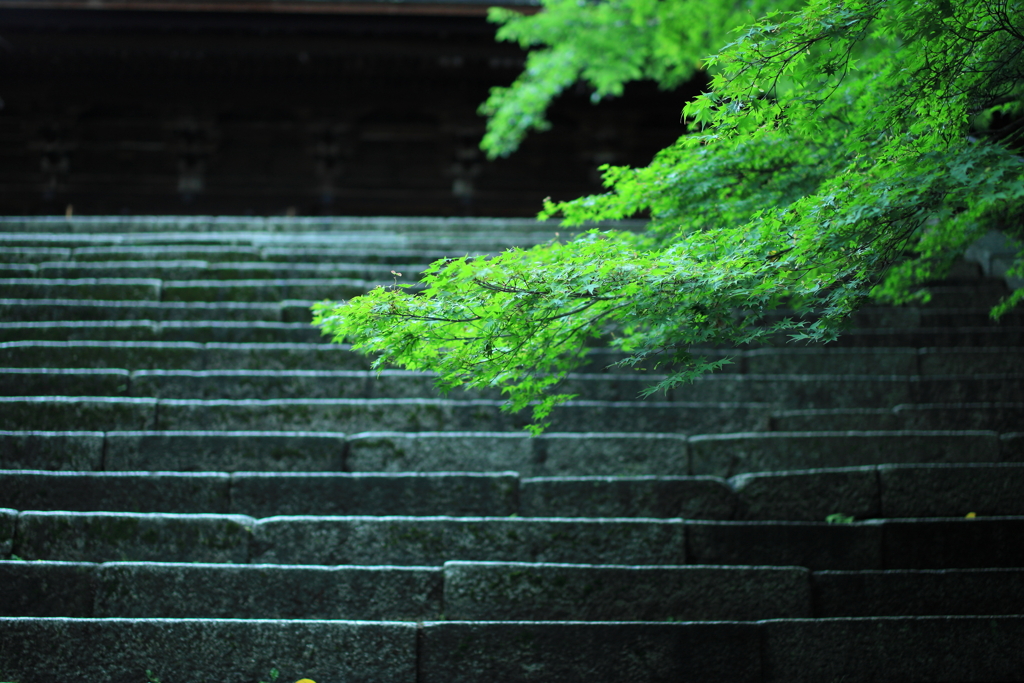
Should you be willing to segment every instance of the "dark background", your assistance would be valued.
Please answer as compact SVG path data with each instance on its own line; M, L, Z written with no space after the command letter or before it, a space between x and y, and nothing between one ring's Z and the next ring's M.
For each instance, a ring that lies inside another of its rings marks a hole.
M533 216L545 196L566 199L601 190L596 166L604 162L641 165L683 133L679 110L699 85L664 93L648 82L630 85L624 97L592 105L585 86L562 95L549 115L554 129L533 136L510 158L488 163L478 148L485 121L475 112L492 86L509 84L520 72L525 54L516 46L494 42L495 26L487 23L479 7L392 14L231 11L4 8L0 9L0 215L64 214L70 204L75 214L430 215Z

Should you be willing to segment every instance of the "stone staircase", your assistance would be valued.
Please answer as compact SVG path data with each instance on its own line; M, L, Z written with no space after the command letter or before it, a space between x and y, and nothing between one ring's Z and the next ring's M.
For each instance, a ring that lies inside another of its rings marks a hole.
M293 680L430 683L502 681L1023 681L1024 657L1024 315L1017 311L993 325L986 310L1007 288L964 262L924 307L864 309L850 332L829 347L779 346L707 353L733 358L724 371L645 402L636 396L651 376L608 372L614 353L594 348L589 365L566 383L581 398L556 410L550 431L533 440L520 430L529 417L502 413L500 397L484 392L437 397L429 374L389 370L375 378L366 358L326 342L308 322L312 300L349 297L399 276L408 281L433 258L529 245L552 237L553 228L528 221L419 219L0 218L0 641L0 680L24 683L79 680L144 682Z

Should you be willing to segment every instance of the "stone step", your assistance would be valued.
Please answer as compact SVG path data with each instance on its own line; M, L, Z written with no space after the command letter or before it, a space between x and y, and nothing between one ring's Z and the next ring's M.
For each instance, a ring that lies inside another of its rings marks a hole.
M0 323L0 338L3 342L20 341L186 341L198 343L326 343L330 340L322 335L321 331L307 323L256 321L178 321L118 320L114 321L64 321Z
M0 395L122 395L167 398L230 399L329 398L432 398L442 396L435 386L436 374L395 370L374 371L340 370L147 370L48 368L0 368ZM664 400L714 403L751 401L791 408L881 407L923 402L939 395L948 401L975 402L1012 401L1024 394L1024 373L956 377L784 375L709 375L658 396ZM570 374L559 390L591 400L619 401L638 399L643 389L658 380L659 376L614 374ZM451 398L501 398L500 391L460 390L447 395Z
M621 517L811 521L821 522L836 512L856 519L942 517L1024 515L1024 498L1018 494L1024 484L1024 463L926 464L751 473L731 478L679 476L604 477L588 476L522 478L516 473L273 473L269 472L203 473L0 470L1 504L15 509L38 510L241 514L257 517L280 515L417 515L557 517Z
M11 430L0 432L0 464L1 468L92 471L325 472L479 472L516 471L527 477L607 476L622 477L732 476L752 472L894 464L959 463L1024 463L1024 433L925 431L879 432L750 433L688 436L681 434L635 433L546 433L535 439L522 432L373 432L201 431L39 431ZM663 484L652 484L654 491L641 484L621 485L631 492L618 504L626 517L639 510L666 510L649 499Z
M349 279L379 281L396 280L406 283L416 282L428 263L376 264L334 262L254 261L209 261L198 259L162 259L156 260L82 261L48 261L36 264L21 264L5 265L0 272L11 272L4 277L22 277L31 276L49 279L106 278L156 278L173 281L190 280L251 280L266 279L277 280L297 278L314 279Z
M0 398L0 429L27 430L146 430L211 430L338 431L350 433L369 431L421 432L426 431L518 431L531 421L528 413L510 414L502 410L503 401L479 399L463 400L414 398L400 399L339 399L209 400L112 397L17 396ZM697 433L755 431L767 430L771 407L758 403L716 404L675 402L573 401L557 407L551 415L551 429L561 432L582 432L597 424L612 432Z
M34 510L241 514L259 518L277 515L433 515L502 517L518 513L519 479L517 473L415 473L411 474L317 473L181 473L163 472L158 474L77 472L73 473L0 470L0 489L5 491L0 502L4 507Z
M180 369L198 370L221 369L284 369L369 370L372 359L352 352L348 345L317 343L258 343L137 342L87 340L83 341L34 341L0 342L0 363L6 367L45 368Z
M772 431L859 430L933 429L940 427L957 430L984 430L1009 431L1024 424L1024 402L1000 402L978 403L957 403L904 404L889 408L809 409L777 411L772 415Z
M310 302L291 301L258 303L238 302L174 302L102 301L63 299L0 299L0 315L5 322L84 321L110 321L133 320L164 321L237 321L305 322L311 321ZM295 319L297 311L293 309L301 309L305 319Z
M250 369L259 370L292 369L370 369L370 359L351 352L348 345L326 344L142 342L89 340L71 341L25 341L0 342L0 365L7 367L36 367L156 369ZM991 348L853 349L791 349L769 348L746 351L699 350L694 353L713 359L730 358L732 362L711 377L736 374L767 375L899 375L944 376L1024 373L1024 347L995 347ZM609 349L595 348L588 352L589 363L580 371L599 375L603 371L633 374L631 370L608 367L622 356Z
M242 515L40 511L3 512L13 545L10 555L26 560L85 561L159 561L270 564L432 566L450 561L559 562L596 564L801 566L814 570L1009 568L1024 566L1024 546L1018 542L1024 530L1024 516L895 519L833 524L818 522L685 520L642 518L549 518L413 516L276 516L258 520Z
M138 562L82 563L39 560L0 562L0 578L7 590L0 592L0 615L10 617L272 619L376 619L394 621L454 620L635 621L751 621L760 619L956 615L1019 615L1024 613L1024 569L810 571L797 567L656 566L450 561L439 567L396 567L273 565L235 565L200 563Z
M820 682L842 676L844 680L1015 681L1024 667L1024 652L1016 646L1024 635L1024 616L992 617L920 617L766 620L754 622L694 622L672 623L618 622L521 622L429 621L414 623L330 620L281 620L4 618L0 637L12 663L4 672L6 678L54 683L82 679L141 680L146 668L167 681L185 671L191 679L229 681L266 680L271 669L279 670L280 680L370 680L384 683L477 683L482 680L619 682L624 681L700 680L739 683ZM226 641L239 645L225 649Z
M211 302L224 301L247 302L278 302L286 300L344 300L360 295L377 286L391 286L393 281L374 281L345 278L300 278L216 280L162 280L158 278L107 278L103 277L68 279L33 277L0 277L0 299L61 299Z

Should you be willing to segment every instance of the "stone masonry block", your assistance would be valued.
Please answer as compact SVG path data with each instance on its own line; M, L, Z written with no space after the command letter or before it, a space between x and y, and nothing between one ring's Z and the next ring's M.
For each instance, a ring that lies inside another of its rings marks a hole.
M1024 463L1024 432L1008 432L1000 435L1000 460L1004 462Z
M32 368L55 367L92 368L119 368L134 369L155 367L160 368L190 368L201 369L203 364L203 344L180 342L174 343L162 342L98 341L33 341L0 342L0 362L6 367L25 367Z
M81 396L128 396L129 384L128 371L112 369L19 368L5 368L0 371L0 395L9 396L52 395Z
M835 524L795 522L729 522L687 521L689 562L695 564L802 566L813 570L826 569L877 569L882 567L882 538L880 525L873 523Z
M372 374L362 371L288 370L145 370L132 373L132 395L167 398L220 399L344 398L370 398L369 385Z
M633 564L681 564L686 562L685 526L678 521L645 519L627 520L422 517L282 517L261 519L255 529L253 561L278 564L342 564L439 565L450 560L540 561Z
M89 471L101 469L103 461L103 451L104 437L103 432L0 431L0 468L9 469L35 469ZM3 504L3 494L0 492L0 504Z
M161 283L160 279L142 278L89 278L67 279L31 278L2 278L0 282L0 298L89 299L116 300L160 300Z
M858 467L821 470L812 470L739 475L729 480L737 499L737 519L758 520L781 520L823 522L829 514L840 513L862 519L879 516L878 476L875 467Z
M971 519L958 518L885 520L880 526L883 533L883 549L884 567L891 569L928 569L1024 567L1024 517L991 517Z
M809 573L806 569L754 567L581 565L543 563L447 562L444 567L444 608L446 618L457 620L687 621L710 620L720 621L812 616Z
M917 349L880 349L836 348L829 349L813 348L763 348L747 351L744 358L746 372L752 374L781 374L908 375L917 375Z
M920 350L920 371L922 376L995 374L1024 372L1024 356L1019 348L928 348Z
M190 431L167 430L163 431L107 432L106 470L115 471L185 471L198 470L227 472L256 470L269 472L292 471L314 472L342 470L345 448L345 434L336 432Z
M717 432L768 431L770 405L758 403L698 403L655 401L616 401L612 402L575 400L556 407L551 413L551 430L558 432L585 432L600 431L698 434Z
M0 559L6 559L11 557L14 539L17 526L18 511L13 509L0 508Z
M379 683L415 683L416 679L416 627L415 623L294 620L256 621L188 619L174 620L100 619L14 619L0 621L0 644L6 656L0 661L0 678L43 683L64 683L68 681L102 680L114 683L135 683L146 679L147 670L165 681L240 683L269 679L271 669L279 669L281 681L294 681L305 677L319 682L344 681L373 681Z
M997 615L1024 614L1024 568L1006 569L891 570L850 572L840 571L815 572L812 577L815 611L816 618L884 616Z
M531 441L533 447L532 468L519 471L526 476L583 476L588 475L611 476L663 475L689 475L690 460L686 438L684 434L662 433L590 431L601 428L601 421L594 420L582 433L568 433L548 432Z
M773 413L771 420L772 430L779 432L803 432L826 431L834 432L849 431L893 431L901 429L903 425L891 408L850 408L848 409L816 409L780 410Z
M763 622L763 682L768 683L819 683L825 681L987 682L1020 680L1020 672L1024 670L1024 616L1008 617L913 617L845 619L784 620Z
M195 429L208 430L267 429L292 430L323 430L353 432L385 430L406 431L427 431L476 429L486 431L490 429L498 415L498 401L453 401L441 399L289 399L267 400L188 400L166 399L160 402L160 428L175 430Z
M566 517L637 517L707 519L732 519L735 506L734 495L722 479L710 477L559 477L524 479L520 487L520 514L527 517L561 516Z
M459 622L428 622L423 625L420 664L421 683L478 683L482 681L499 681L587 683L674 683L680 681L728 681L732 683L760 683L759 639L757 626L737 623L618 623Z
M894 411L903 429L933 429L939 426L951 429L968 430L991 430L999 432L1007 432L1017 428L1024 423L1024 402L989 403L945 403L906 405L897 406Z
M351 351L350 345L314 343L271 343L265 344L243 343L209 343L204 346L204 367L199 369L241 369L284 370L288 369L358 370L369 370L372 358ZM189 367L164 365L155 367Z
M14 553L27 560L102 561L134 560L244 563L248 561L249 534L256 520L240 515L138 513L24 512L19 515Z
M95 564L85 563L38 561L0 562L0 616L63 617L92 617L95 592Z
M69 473L29 471L0 471L0 487L12 507L23 510L106 511L129 512L179 512L228 513L230 480L229 475L213 473L193 474L86 473L82 472Z
M990 431L803 431L799 432L748 433L694 436L689 439L693 474L731 476L743 473L857 466L891 463L922 462L996 462L999 458L998 434Z
M922 464L924 465L879 466L882 517L961 517L971 512L984 516L1005 515L1024 515L1024 464Z
M33 396L29 397L0 397L0 428L12 430L30 430L97 429L146 429L153 425L156 414L156 400L143 398L72 397L62 396Z
M246 472L232 476L232 511L257 517L280 515L433 515L506 516L517 513L518 476L514 473L453 474L449 473L386 474L295 474Z
M507 470L521 472L530 470L533 466L533 443L526 433L504 432L453 432L363 432L350 437L348 447L347 468L356 472L490 472Z
M167 618L324 619L398 620L413 621L437 618L442 609L443 574L439 568L407 567L328 567L145 562L141 563L110 563L99 566L95 617Z

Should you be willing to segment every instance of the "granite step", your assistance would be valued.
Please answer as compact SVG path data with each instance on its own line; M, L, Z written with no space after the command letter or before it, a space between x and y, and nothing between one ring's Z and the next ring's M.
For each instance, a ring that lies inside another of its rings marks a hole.
M318 329L304 322L191 320L150 321L146 320L92 321L0 322L0 338L3 342L20 341L184 341L199 343L326 343L330 340Z
M946 429L1011 431L1024 423L1024 402L966 402L962 403L931 403L898 405L892 408L804 409L776 411L771 418L773 431L860 430L932 429L941 427Z
M819 570L1014 568L1024 566L1024 547L1018 541L1024 531L1024 516L889 519L835 524L820 522L688 520L643 518L542 518L421 516L277 516L260 519L239 515L44 511L4 511L7 538L14 538L10 558L86 562L121 561L158 561L269 564L434 566L451 560L649 565L715 565L796 566Z
M426 262L395 264L372 264L333 262L261 261L209 261L197 259L161 259L156 260L82 261L49 261L36 264L18 264L18 270L32 276L51 279L150 277L173 281L190 280L279 280L299 278L310 279L349 279L375 281L399 280L405 283L415 282L426 267Z
M265 679L274 668L284 681L306 677L316 680L371 680L383 683L476 683L482 680L553 681L666 681L687 679L744 683L819 682L843 676L846 680L1015 681L1024 667L1024 651L1015 646L1024 635L1024 616L994 617L918 617L766 620L753 622L693 622L671 623L615 622L503 622L429 621L414 623L332 620L285 620L4 618L0 631L9 659L3 677L52 683L85 677L138 681L148 667L153 675L167 679L184 670L196 680L217 680L232 683ZM226 651L224 642L241 643Z
M433 373L397 370L371 371L347 370L138 370L79 368L0 368L0 395L123 395L168 398L229 399L332 398L432 398L441 396ZM712 375L672 389L658 396L666 400L711 403L758 402L794 408L878 407L923 402L940 395L946 401L975 402L1012 401L1024 394L1024 373L953 377L734 375ZM558 390L591 400L618 401L639 400L642 390L660 377L639 374L570 374ZM461 390L447 394L452 399L501 398L501 391ZM116 376L119 381L106 381Z
M29 510L243 514L258 518L276 515L421 515L555 517L627 517L820 522L837 513L853 519L1024 515L1024 499L1018 493L1024 484L1024 463L928 463L752 473L726 479L706 476L601 476L522 477L516 472L366 473L188 472L0 470L0 506Z
M0 299L0 315L5 322L96 321L144 320L153 321L242 321L301 322L305 320L293 319L298 311L292 309L301 308L304 315L311 320L310 303L297 301L256 303L240 302L154 302L57 299Z
M19 430L241 430L362 432L367 431L421 432L426 431L518 431L531 422L529 414L511 414L503 410L504 401L481 399L460 400L415 398L395 399L339 398L335 399L211 400L57 396L0 396L0 429ZM755 403L716 403L596 401L572 401L557 407L550 417L553 431L582 432L599 423L608 431L625 432L690 433L760 431L767 430L771 406Z
M5 367L36 367L156 369L326 369L369 369L371 360L353 352L344 344L144 342L90 340L78 341L24 340L0 343L0 363ZM990 348L854 349L791 349L771 348L746 351L699 350L694 353L711 359L728 358L731 362L710 378L736 374L769 375L963 376L1024 373L1024 347L994 347ZM588 350L588 363L580 369L583 374L634 374L632 369L613 367L623 356L606 347Z
M0 432L0 464L1 468L92 471L213 472L254 471L277 472L488 472L515 471L526 477L730 477L745 473L892 464L1024 463L1024 433L927 431L867 432L739 433L716 435L694 435L634 432L546 433L535 439L522 432L392 432L210 431L166 430L134 431L47 431L13 430ZM668 496L667 501L676 500L678 493L656 493L663 484L628 484L618 510L632 510L634 498ZM635 510L659 510L661 505L648 500ZM548 485L557 491L558 483L536 484L539 496ZM594 490L594 502L604 495Z
M58 299L214 302L221 301L254 302L276 302L293 299L304 300L344 300L360 295L377 286L389 286L395 284L393 280L372 281L348 278L300 278L215 280L207 279L162 280L156 277L92 277L69 279L36 277L0 277L0 299Z

